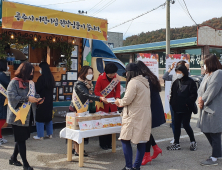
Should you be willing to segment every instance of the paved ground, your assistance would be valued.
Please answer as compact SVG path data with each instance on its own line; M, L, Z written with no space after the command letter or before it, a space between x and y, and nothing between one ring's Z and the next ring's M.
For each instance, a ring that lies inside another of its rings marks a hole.
M66 148L65 139L60 139L59 134L60 130L65 126L65 124L55 125L53 139L46 139L42 141L37 141L31 138L27 142L27 154L28 160L31 166L33 166L35 170L79 170L77 169L86 170L120 170L124 167L125 163L121 146L121 142L117 141L117 152L112 154L111 150L107 151L103 151L99 146L98 137L90 138L89 144L85 146L85 150L89 153L89 157L85 159L85 163L83 168L78 168L78 157L73 156L73 162L66 162ZM198 150L193 152L189 150L189 140L183 128L182 130L182 136L181 143L182 151L167 151L166 147L172 139L173 135L168 123L158 128L153 129L153 134L159 146L163 151L163 156L159 156L157 159L153 160L151 165L147 165L140 168L143 170L197 170L201 169L206 170L210 169L215 170L222 170L222 160L219 160L219 165L212 167L202 167L199 162L207 158L211 155L211 149L209 144L205 137L196 127L196 118L193 118L191 124L192 128L193 127L198 145ZM8 161L13 151L14 143L12 133L10 129L4 129L3 134L9 142L2 147L0 147L0 170L21 170L21 167L16 167L8 165ZM136 151L136 147L134 145L133 150L135 155ZM37 135L34 132L31 136ZM164 93L160 94L163 98Z

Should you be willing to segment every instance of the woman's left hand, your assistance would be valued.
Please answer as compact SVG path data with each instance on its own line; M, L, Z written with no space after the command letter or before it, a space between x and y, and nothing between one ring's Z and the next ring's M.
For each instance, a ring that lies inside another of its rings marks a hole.
M38 104L42 104L44 102L44 98L43 101L42 99L43 98L39 98L37 99L38 101ZM39 101L41 100L42 100L40 103Z

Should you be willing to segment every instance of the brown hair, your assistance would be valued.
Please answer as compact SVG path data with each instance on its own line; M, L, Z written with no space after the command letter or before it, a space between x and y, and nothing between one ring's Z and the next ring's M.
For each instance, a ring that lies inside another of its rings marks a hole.
M25 62L21 64L15 72L15 77L21 78L23 81L29 80L30 75L32 72L33 70L33 77L34 75L34 68L29 62Z
M205 65L206 63L206 73L210 73L215 71L219 69L222 69L222 66L218 59L216 55L212 54L211 55L207 55L205 60L204 63Z
M78 73L78 77L82 79L82 80L86 80L86 76L88 72L89 69L92 69L93 72L93 68L89 66L83 66L79 72Z

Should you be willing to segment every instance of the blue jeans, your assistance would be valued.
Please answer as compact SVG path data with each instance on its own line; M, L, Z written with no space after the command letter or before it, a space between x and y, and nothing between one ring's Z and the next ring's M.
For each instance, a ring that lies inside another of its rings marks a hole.
M125 158L126 166L128 168L140 168L145 152L146 147L146 143L138 143L137 146L137 152L135 162L133 166L132 165L133 155L132 151L131 142L128 140L121 140L124 154Z
M172 129L174 135L175 133L175 123L174 116L174 112L171 105L170 106L171 115L172 123L171 125Z
M37 136L40 137L44 137L44 124L46 128L47 135L52 135L53 133L53 125L52 121L48 122L44 122L46 123L40 122L36 122Z

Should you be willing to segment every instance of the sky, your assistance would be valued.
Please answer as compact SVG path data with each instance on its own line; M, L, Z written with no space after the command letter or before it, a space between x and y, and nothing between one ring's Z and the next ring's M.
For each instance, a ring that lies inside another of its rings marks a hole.
M166 26L166 7L161 7L156 10L145 15L133 21L117 27L113 29L109 29L128 20L138 16L157 7L162 4L164 4L166 0L11 0L9 1L34 5L57 10L62 10L66 12L76 13L80 10L87 11L87 16L92 16L109 20L108 21L108 31L113 32L120 32L124 34L124 39L132 35L137 35L142 32L147 32L167 27ZM190 18L186 12L185 7L184 1L191 15L197 24L200 24L205 21L211 19L215 17L222 17L221 7L222 5L222 0L176 0L174 4L171 4L170 11L171 28L179 28L185 26L191 26L195 24Z

